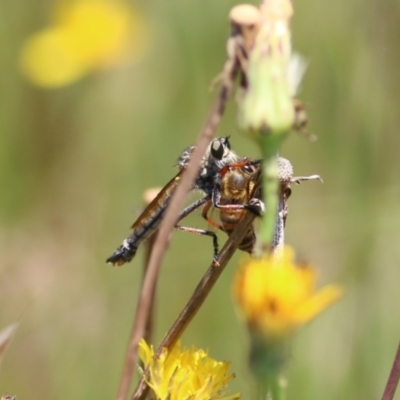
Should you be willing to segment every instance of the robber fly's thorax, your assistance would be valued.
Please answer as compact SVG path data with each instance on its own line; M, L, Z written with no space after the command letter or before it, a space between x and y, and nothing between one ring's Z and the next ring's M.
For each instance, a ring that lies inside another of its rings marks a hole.
M203 192L207 195L211 195L212 192L216 185L218 185L220 181L220 170L225 166L236 162L240 159L231 149L229 141L229 137L222 137L212 141L200 163L198 175L193 185L193 189L199 190ZM191 146L184 151L179 159L178 163L180 168L186 168L193 152L196 146Z

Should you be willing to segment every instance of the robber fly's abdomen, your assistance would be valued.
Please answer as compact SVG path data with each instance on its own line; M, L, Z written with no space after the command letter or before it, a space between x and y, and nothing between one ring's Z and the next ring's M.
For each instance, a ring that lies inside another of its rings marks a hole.
M123 241L122 245L116 249L116 251L105 261L120 266L127 262L130 262L136 253L138 246L152 235L158 228L161 222L166 209L173 194L179 182L181 172L171 180L160 192L156 197L142 213L132 226L133 231L129 237Z

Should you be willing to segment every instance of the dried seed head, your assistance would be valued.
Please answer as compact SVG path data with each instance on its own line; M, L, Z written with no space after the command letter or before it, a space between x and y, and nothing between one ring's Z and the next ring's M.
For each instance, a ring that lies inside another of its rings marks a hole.
M259 9L253 5L247 4L241 4L232 8L229 14L229 18L232 24L235 25L248 27L251 26L256 26L260 23L261 19L261 15Z
M238 37L242 47L246 58L248 57L248 53L254 46L255 40L261 24L261 14L258 8L249 4L241 4L232 8L229 14L229 18L231 23L231 35L234 37Z
M291 180L293 176L293 167L289 160L286 159L282 157L278 157L278 172L279 170L278 177L280 182L285 183L289 183Z

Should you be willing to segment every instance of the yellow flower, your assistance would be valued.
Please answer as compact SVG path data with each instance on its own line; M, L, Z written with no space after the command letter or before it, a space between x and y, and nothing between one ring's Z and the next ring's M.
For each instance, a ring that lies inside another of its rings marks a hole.
M137 60L142 57L148 45L148 34L146 34L142 16L138 12L133 10L123 1L101 0L76 0L61 3L55 10L52 24L48 27L28 38L23 47L21 54L21 66L24 73L34 84L45 87L53 88L67 85L82 77L91 71L97 69L106 68Z
M292 249L286 247L281 257L270 256L266 258L254 259L242 265L235 278L233 286L233 295L240 310L252 331L258 332L266 339L280 339L289 335L298 327L306 323L338 299L343 291L336 285L326 286L315 293L316 272L309 266L294 264L294 253Z
M165 349L159 358L154 358L154 350L142 339L139 345L139 355L145 367L149 367L150 375L149 381L147 382L154 392L157 400L212 400L216 399L227 400L234 400L240 397L239 393L232 396L222 397L224 393L224 388L230 380L234 378L233 374L227 376L230 365L230 362L219 362L209 357L206 352L200 349L181 349L178 342L170 352Z

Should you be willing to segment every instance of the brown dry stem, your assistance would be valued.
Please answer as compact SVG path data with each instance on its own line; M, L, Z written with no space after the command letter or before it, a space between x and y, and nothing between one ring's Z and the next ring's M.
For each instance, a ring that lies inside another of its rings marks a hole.
M382 400L392 400L394 397L396 391L400 376L400 343L399 345L396 352L395 358L393 362L392 368L386 385L383 396L382 395Z
M219 267L215 267L213 262L196 288L192 296L175 321L163 339L156 351L155 357L159 356L164 348L170 350L181 336L190 322L194 317L207 297L219 277L236 250L253 221L256 216L248 211L245 216L235 229L224 246L219 255ZM147 394L149 389L145 380L148 375L147 369L130 400L143 400Z
M205 123L197 140L195 149L192 155L188 166L183 175L180 183L176 190L166 211L164 219L161 224L158 234L156 237L147 267L147 271L144 279L139 298L125 361L117 394L116 400L126 400L128 395L137 361L137 347L140 340L145 335L146 323L148 320L152 304L152 298L151 293L154 293L157 281L160 265L169 241L169 236L176 223L178 215L183 206L187 194L190 190L193 182L198 171L198 167L208 145L213 138L222 116L225 108L229 90L226 86L222 86L210 110Z

